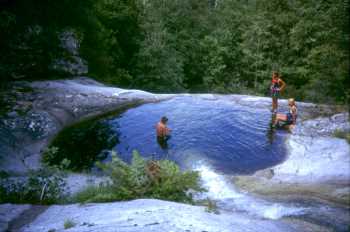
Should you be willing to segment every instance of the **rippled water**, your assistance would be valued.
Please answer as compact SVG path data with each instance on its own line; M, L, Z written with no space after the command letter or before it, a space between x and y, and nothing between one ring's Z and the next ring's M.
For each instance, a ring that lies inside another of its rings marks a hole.
M127 160L130 159L132 150L136 149L143 155L147 157L154 157L158 159L166 157L176 161L183 167L199 160L203 160L210 164L215 170L226 174L251 173L257 170L278 164L284 160L286 155L284 144L286 132L280 131L273 135L270 128L271 114L268 109L259 109L241 106L226 100L208 100L190 97L180 97L174 99L158 103L146 104L129 110L116 118L109 121L112 127L118 134L120 142L115 148L121 157ZM164 114L169 118L168 126L173 130L171 138L167 144L167 148L161 148L156 140L155 125Z

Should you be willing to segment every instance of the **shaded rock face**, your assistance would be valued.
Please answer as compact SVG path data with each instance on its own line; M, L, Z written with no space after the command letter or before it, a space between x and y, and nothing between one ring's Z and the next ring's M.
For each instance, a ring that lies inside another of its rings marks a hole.
M83 75L88 73L88 67L87 62L80 57L79 54L80 41L79 40L76 31L70 29L61 33L59 36L61 43L61 47L66 51L68 56L67 57L54 60L51 66L51 69L62 72L68 73L72 75Z
M40 167L40 154L54 135L64 127L80 120L116 110L131 105L138 104L144 102L153 102L170 97L170 95L157 95L137 90L126 90L104 86L99 83L87 78L78 78L73 80L52 81L34 82L30 83L22 82L16 84L24 87L28 87L32 90L24 93L18 93L16 104L13 111L0 119L0 170L12 174L24 174L30 169L36 169Z
M0 205L0 231L7 231L10 222L16 218L25 211L27 210L32 206L28 205L19 205L7 204L4 204Z

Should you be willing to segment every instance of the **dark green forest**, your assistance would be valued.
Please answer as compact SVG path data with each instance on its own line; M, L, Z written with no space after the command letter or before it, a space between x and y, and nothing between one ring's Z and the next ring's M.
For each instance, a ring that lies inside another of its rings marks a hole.
M345 0L97 0L0 0L0 74L2 87L14 80L27 80L61 78L68 78L68 74L52 71L49 67L53 59L64 56L65 52L59 46L58 32L70 27L75 29L81 41L80 54L89 63L89 76L103 82L121 87L142 89L157 92L205 92L222 93L267 94L273 70L279 71L287 86L283 97L294 97L299 100L330 103L345 103L349 97L349 1Z

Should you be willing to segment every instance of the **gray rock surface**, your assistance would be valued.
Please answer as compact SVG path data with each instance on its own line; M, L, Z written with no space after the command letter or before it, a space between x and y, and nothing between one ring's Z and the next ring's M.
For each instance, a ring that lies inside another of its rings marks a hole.
M88 78L79 78L72 80L46 81L29 83L23 82L19 83L13 88L17 95L16 105L12 107L21 114L11 113L0 119L0 170L5 171L12 175L24 174L30 169L36 169L40 167L40 154L50 141L60 130L66 126L86 118L95 116L114 111L121 108L147 102L154 102L171 97L171 95L156 95L142 91L136 90L125 90L117 88L108 87L101 84ZM24 93L15 90L20 87L23 88L29 88L32 90Z
M245 176L235 177L235 183L240 187L249 191L269 195L273 194L284 195L293 194L301 196L317 197L327 200L348 205L350 204L350 144L344 139L335 138L333 135L336 130L341 130L350 131L350 125L347 112L330 117L318 118L304 121L293 130L293 132L286 141L287 149L289 154L287 160L281 164L269 169L259 171L252 176Z
M10 222L16 218L22 213L30 208L30 205L21 205L5 204L1 204L0 207L0 231L6 231L8 228L9 221Z
M204 207L194 206L158 200L141 200L100 204L72 205L53 206L37 217L35 221L23 227L20 231L27 232L37 232L53 230L58 231L74 231L78 232L97 231L115 231L122 232L131 231L135 232L140 231L157 231L161 232L166 231L183 232L187 231L200 232L230 232L235 231L248 232L261 232L300 231L300 228L296 229L286 223L278 221L271 221L247 217L239 214L227 213L215 214L206 212ZM64 223L68 220L73 221L76 225L68 230L64 230Z

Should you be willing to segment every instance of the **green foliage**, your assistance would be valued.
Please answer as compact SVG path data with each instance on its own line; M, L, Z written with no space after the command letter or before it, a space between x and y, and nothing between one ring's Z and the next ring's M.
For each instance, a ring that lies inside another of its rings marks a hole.
M334 132L334 136L338 138L345 139L350 145L350 133L349 131L337 130Z
M74 222L74 221L70 219L66 219L64 223L64 228L65 230L68 229L72 228L76 226L76 222Z
M56 159L56 157L59 153L59 151L58 147L52 146L53 147L48 147L44 152L42 157L42 161L44 164L49 166L51 161ZM71 162L69 159L65 158L61 161L61 163L57 165L52 165L52 167L55 167L59 169L60 170L64 170L69 169Z
M44 151L42 159L43 163L48 164L50 163L50 160L54 159L57 154L59 149L57 148L59 147L50 146L52 147L49 147Z
M0 180L0 203L12 203L51 204L60 202L64 197L64 189L66 185L64 178L65 174L59 170L55 167L46 167L36 171L30 171L28 178L24 179L17 179L5 178Z
M192 203L192 196L188 191L204 191L199 184L199 176L197 172L193 171L181 171L177 165L173 162L168 160L152 161L147 161L142 158L138 152L134 151L132 161L130 165L124 162L113 153L111 162L105 164L99 163L97 164L110 179L110 181L96 186L91 186L79 193L74 197L74 201L83 202L103 202L141 198L154 198L182 202Z
M272 0L246 1L224 0L203 1L193 0L131 0L127 1L111 0L42 1L20 0L12 3L0 3L4 5L4 10L0 12L0 49L4 55L0 56L0 83L19 79L48 78L68 75L63 73L55 73L47 67L54 58L65 56L65 52L59 48L58 33L68 28L72 28L80 34L81 42L80 53L88 62L90 76L109 84L161 92L187 91L192 92L247 93L266 95L272 71L278 70L288 85L283 97L293 97L299 100L333 103L344 103L349 100L350 93L349 62L349 1L337 0L332 1Z

